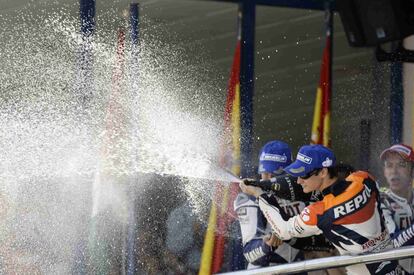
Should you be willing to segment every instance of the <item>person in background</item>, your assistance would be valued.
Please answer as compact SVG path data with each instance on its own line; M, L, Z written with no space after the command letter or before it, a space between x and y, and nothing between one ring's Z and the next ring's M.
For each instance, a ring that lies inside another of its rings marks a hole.
M192 210L191 204L187 201L173 210L169 215L167 222L167 227L166 248L164 252L164 255L168 269L168 274L184 274L188 275L193 274L197 274L200 266L201 254L203 240L204 228L198 219L197 215Z
M412 184L414 176L414 154L413 150L410 146L403 144L396 144L382 151L380 158L384 162L383 173L386 180L387 186L381 190L381 204L388 229L393 237L397 237L402 230L406 229L413 224L414 214L414 195ZM399 263L407 274L414 274L414 258L407 259L400 260Z

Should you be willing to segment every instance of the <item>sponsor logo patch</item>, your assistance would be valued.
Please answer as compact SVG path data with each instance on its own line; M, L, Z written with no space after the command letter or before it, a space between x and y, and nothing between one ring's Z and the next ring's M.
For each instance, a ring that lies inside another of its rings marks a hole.
M388 238L389 238L388 232L389 231L385 230L378 236L372 239L371 239L362 245L363 251L370 250L370 248L374 247L378 244L382 243L383 242Z
M247 209L244 207L240 207L242 208L237 209L237 214L239 217L242 216L246 216L247 214Z
M260 161L271 161L285 163L287 162L287 157L283 155L274 154L270 154L262 153L260 157Z
M302 234L304 232L304 228L299 225L297 221L297 219L295 219L294 222L294 227L296 231L300 234Z
M342 216L352 213L361 208L365 206L368 202L372 194L371 193L371 189L366 186L365 187L361 194L360 194L352 199L341 205L337 206L333 208L334 216L335 220L336 219Z
M310 212L308 208L306 206L301 213L300 217L301 217L303 221L308 222L310 219Z
M328 158L328 156L325 161L322 162L322 166L325 167L331 167L333 163L333 160Z
M312 158L303 154L299 153L298 152L297 159L298 160L307 164L311 164L312 162Z

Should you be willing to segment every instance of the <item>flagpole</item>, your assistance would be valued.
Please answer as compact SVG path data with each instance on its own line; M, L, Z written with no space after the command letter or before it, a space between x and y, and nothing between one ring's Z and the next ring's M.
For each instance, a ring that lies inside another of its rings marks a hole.
M80 0L80 11L81 27L81 31L83 35L87 37L91 36L94 32L95 28L95 20L96 0Z
M244 0L241 4L241 10L242 14L241 23L241 70L240 74L241 120L241 177L250 177L253 173L251 158L252 154L253 132L253 104L254 82L254 56L255 34L255 25L256 5L255 1Z
M366 119L362 119L360 122L360 137L359 164L359 168L362 170L367 170L371 167L369 167L370 161L370 156L371 134L371 125L370 120Z
M136 267L137 251L139 251L137 245L135 238L138 236L137 221L137 216L135 208L136 206L136 194L132 191L129 195L129 199L127 239L126 266L126 275L132 275L137 272ZM133 53L136 53L137 47L139 40L139 3L131 3L129 11L130 21L130 37ZM132 62L138 62L135 58ZM137 68L135 65L134 67L135 71ZM135 78L133 81L137 81Z
M311 132L311 144L321 144L328 147L331 147L331 137L330 133L331 125L331 110L332 88L332 75L333 53L333 8L331 0L327 0L325 3L325 16L324 20L325 34L325 45L323 50L321 66L319 83L316 94L314 109L314 113Z
M136 46L138 44L139 40L139 4L137 3L131 3L130 6L130 32L131 42L133 46Z
M334 29L333 20L333 15L334 15L331 1L327 1L327 7L326 7L328 15L327 26L327 32L329 32L328 39L329 46L330 50L329 61L329 78L330 94L329 105L331 108L331 101L332 97L331 96L333 85L332 79L333 71L333 51L334 47L333 40Z
M331 137L330 133L331 123L331 111L332 101L331 103L332 95L332 74L333 52L333 15L332 2L328 0L325 3L325 15L326 37L326 48L328 57L326 61L324 57L323 59L324 61L328 62L328 72L327 70L328 77L324 80L328 82L323 84L326 88L323 88L323 100L322 100L324 107L322 111L323 117L323 128L322 126L323 132L322 136L323 140L322 144L329 147L331 146Z
M390 107L391 113L390 117L391 139L391 144L402 143L402 135L404 107L404 98L402 72L402 62L396 61L397 62L392 62L391 67L391 84Z
M92 74L93 68L93 63L92 40L96 25L95 23L96 5L96 0L79 0L79 10L80 22L81 24L80 29L82 37L82 43L80 44L78 60L77 77L77 90L78 96L83 103L85 108L89 107L89 103L93 94L93 78Z
M90 101L92 97L94 88L93 83L93 61L92 40L95 29L96 0L79 0L80 31L82 38L82 42L79 46L76 74L76 92L79 99L83 104L84 114L86 115L86 111L90 106ZM95 240L96 232L95 220L91 218L87 231L76 252L75 259L76 257L73 273L80 274L88 274L91 270L91 258L90 243L91 239ZM93 194L91 194L91 200L93 198Z

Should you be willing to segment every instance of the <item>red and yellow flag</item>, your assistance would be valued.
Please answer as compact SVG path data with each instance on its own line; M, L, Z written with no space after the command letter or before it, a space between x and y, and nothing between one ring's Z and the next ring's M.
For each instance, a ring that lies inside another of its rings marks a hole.
M330 123L331 101L331 64L332 46L330 21L329 16L333 16L332 15L331 11L327 11L327 21L326 44L323 53L320 75L320 81L317 90L314 110L314 114L312 127L311 144L321 144L325 146L330 147L331 143L330 130Z
M230 184L226 183L217 182L216 185L215 195L212 203L207 231L205 237L199 273L201 275L208 275L220 272L224 257L224 250L228 228L228 226L235 216L233 209L233 202L237 195L238 191L238 183L232 183ZM240 175L240 74L241 44L239 35L233 60L231 73L228 85L228 89L224 117L224 136L221 151L220 166L230 171L235 175Z

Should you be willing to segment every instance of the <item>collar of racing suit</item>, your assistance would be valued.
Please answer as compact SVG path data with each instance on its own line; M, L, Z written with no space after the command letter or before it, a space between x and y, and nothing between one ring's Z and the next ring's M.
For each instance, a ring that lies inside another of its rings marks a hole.
M332 195L336 196L344 192L345 190L352 182L344 180L337 180L337 181L323 190L322 191L322 195L325 196L329 194L334 194Z
M387 193L390 197L396 201L400 202L401 203L405 204L407 203L407 199L403 198L404 197L399 196L393 192L389 189L388 188ZM414 191L412 191L413 193L411 204L412 205L414 205Z

